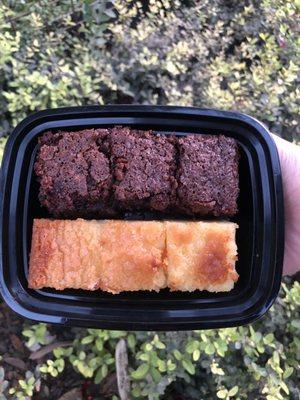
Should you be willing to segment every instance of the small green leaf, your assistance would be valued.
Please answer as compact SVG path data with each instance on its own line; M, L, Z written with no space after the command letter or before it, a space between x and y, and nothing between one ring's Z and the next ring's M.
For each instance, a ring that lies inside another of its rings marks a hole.
M166 348L165 344L160 341L159 341L155 342L155 344L156 348L161 349L165 349Z
M287 367L283 374L283 378L285 379L289 378L292 374L294 370L293 367Z
M216 393L217 397L221 399L225 399L228 393L227 389L224 389L220 390Z
M292 320L291 324L294 328L299 329L300 329L300 319L295 319L293 320Z
M150 355L148 353L145 353L141 354L138 358L142 361L149 362L150 358Z
M180 350L175 349L173 352L174 355L177 360L179 361L181 360L183 356L182 355L179 351Z
M96 347L98 351L102 351L103 349L103 343L101 339L97 339L95 345L96 343Z
M259 332L255 332L252 336L253 341L256 343L258 343L262 338L262 334Z
M78 369L81 374L85 377L87 377L87 371L88 367L81 361L78 361L77 366Z
M100 361L99 357L93 357L93 358L89 360L88 365L90 368L95 369L99 366L100 362Z
M32 337L34 336L30 337L29 342L28 340L27 345L29 348L34 345L36 341L34 337Z
M48 371L51 375L54 369L53 365L49 365L51 366L48 366Z
M160 372L165 372L167 370L166 363L166 362L160 359L157 360L157 365Z
M110 331L109 334L110 337L116 339L118 339L125 336L127 334L123 331ZM107 330L106 332L108 332Z
M56 377L58 376L58 371L55 369L54 368L51 372L51 376Z
M143 379L147 374L149 370L149 365L145 363L142 363L137 369L131 373L132 378L138 380Z
M158 357L156 352L152 352L150 355L150 360L149 360L151 365L156 367L158 363Z
M281 387L288 396L289 394L289 390L287 386L284 381L281 381L280 384Z
M64 354L66 357L70 357L73 351L73 347L68 347L70 348L64 349Z
M110 358L106 360L106 363L107 365L111 365L115 363L115 359L112 357L110 357Z
M95 376L94 380L95 384L99 384L102 380L103 378L101 368L99 368Z
M261 354L263 354L265 350L264 346L260 344L257 344L257 348L256 346L258 352Z
M191 341L187 344L185 349L188 354L192 354L197 348L197 344L199 344L194 340L192 341Z
M279 365L280 361L279 355L277 351L274 351L273 355L273 359L275 364Z
M207 355L211 355L214 354L215 350L214 346L213 345L213 344L208 342L206 345L205 350L204 350Z
M200 351L201 350L197 349L195 351L194 349L193 355L193 359L194 361L198 361L200 357Z
M53 350L54 357L55 356L57 358L59 358L63 356L64 350L60 347L59 347Z
M60 360L56 360L58 361L57 366L58 371L61 372L63 371L65 366L65 362L64 359L58 359Z
M189 360L184 360L183 359L182 364L185 369L189 374L194 375L195 373L195 368L191 361Z
M201 333L200 336L203 342L207 342L207 336L203 333Z
M107 376L108 372L108 367L105 363L101 368L102 376L104 378Z
M147 343L145 346L145 350L148 352L152 351L153 347L150 343Z
M22 389L26 389L27 387L27 385L25 381L24 380L20 380L18 381L20 386Z
M134 348L136 344L136 340L134 335L133 334L129 334L127 339L128 347L132 349L134 349Z
M272 333L267 334L263 339L263 342L268 345L272 343L274 340L274 334Z
M94 337L91 335L84 337L81 341L82 344L85 345L93 342L94 341Z
M238 388L239 390L238 386L235 386L229 390L228 395L229 397L233 397L234 396L238 393Z
M141 391L139 387L135 387L132 391L131 393L133 397L140 397L141 395Z
M33 385L35 381L35 379L33 375L32 378L31 376L28 380L28 384L30 385Z
M160 382L162 377L159 371L155 368L151 368L150 373L155 383L159 383Z
M176 368L176 364L172 362L173 361L169 359L167 362L167 370L170 371L174 371Z

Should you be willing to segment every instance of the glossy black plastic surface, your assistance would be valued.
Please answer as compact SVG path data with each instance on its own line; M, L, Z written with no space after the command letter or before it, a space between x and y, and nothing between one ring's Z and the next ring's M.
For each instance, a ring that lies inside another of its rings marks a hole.
M91 106L48 110L31 115L18 125L10 137L5 149L1 172L0 202L1 210L1 253L0 286L1 294L8 305L20 315L35 320L67 325L132 330L183 330L233 326L251 322L265 313L276 298L280 285L282 269L284 237L283 199L280 167L276 147L266 128L258 121L244 114L207 109L176 107L148 106ZM238 142L241 154L240 165L240 180L239 213L232 220L238 223L237 240L239 256L237 267L240 278L234 289L229 293L188 292L172 292L165 290L158 293L140 292L113 295L99 291L93 292L74 290L57 291L48 289L42 290L32 290L27 287L28 262L33 218L48 217L47 213L40 206L37 198L38 186L33 175L33 165L37 148L37 139L45 130L76 130L88 127L112 126L117 124L147 129L166 134L173 133L180 134L197 133L224 134L235 138Z

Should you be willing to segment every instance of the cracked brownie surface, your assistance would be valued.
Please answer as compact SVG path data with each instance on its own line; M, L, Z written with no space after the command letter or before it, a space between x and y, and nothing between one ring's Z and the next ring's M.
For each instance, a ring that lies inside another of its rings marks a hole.
M176 184L175 173L176 167L174 138L156 135L151 132L136 131L129 128L121 128L117 127L112 129L110 140L111 140L111 153L114 177L114 195L115 201L120 209L131 210L136 210L147 209L165 212L168 212L175 200L176 190Z
M177 180L178 184L177 195L178 208L183 212L189 214L196 215L233 216L237 211L237 197L239 192L238 181L238 154L237 145L234 139L220 135L189 135L178 140L179 156L179 164L177 172Z
M149 131L144 131L118 126L105 129L87 129L76 132L46 132L39 140L39 147L34 169L40 184L39 197L41 205L48 209L49 213L56 218L74 218L83 217L98 218L122 217L128 215L146 212L177 216L234 216L237 211L237 199L239 191L238 172L239 153L236 141L232 138L221 135L207 135L191 134L184 136L162 135Z
M59 133L46 132L41 138L39 142L40 147L35 165L35 172L40 183L39 199L42 205L46 207L51 214L56 217L62 217L83 216L91 214L107 215L113 212L109 204L110 193L112 186L112 176L110 170L110 163L107 154L108 149L107 140L108 130L104 129L88 129L77 132L57 132Z

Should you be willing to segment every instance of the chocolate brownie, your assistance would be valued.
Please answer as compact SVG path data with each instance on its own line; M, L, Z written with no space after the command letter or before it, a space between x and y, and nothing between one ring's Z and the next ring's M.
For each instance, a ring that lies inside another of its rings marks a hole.
M174 142L174 138L170 138L154 134L149 131L136 131L129 128L115 127L111 133L111 156L114 178L114 196L115 202L120 209L125 210L152 210L168 212L175 199L176 191L176 181L175 177L176 163L176 151Z
M237 212L238 180L238 150L235 140L221 135L189 135L179 138L174 135L159 135L149 131L137 131L124 126L105 129L89 129L76 132L46 132L39 140L39 149L34 168L40 184L39 198L42 205L47 208L51 216L64 218L124 216L125 212L143 213L144 211L195 216L199 215L232 216Z
M55 133L47 132L39 139L39 149L35 166L35 172L40 183L39 200L54 217L75 217L92 215L107 216L113 214L109 202L112 185L112 178L109 159L107 138L109 131L105 129L88 129L76 132L61 132Z
M237 197L239 192L238 181L238 152L237 145L234 139L220 135L216 136L210 135L189 135L178 140L179 154L179 164L177 172L177 180L178 184L177 195L178 209L185 214L200 215L231 216L237 212Z

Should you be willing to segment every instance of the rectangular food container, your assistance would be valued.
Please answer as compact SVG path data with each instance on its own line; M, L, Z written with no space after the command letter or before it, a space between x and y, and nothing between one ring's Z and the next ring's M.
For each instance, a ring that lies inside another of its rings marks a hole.
M80 326L113 329L140 330L186 330L235 326L251 322L263 315L270 308L278 293L281 281L284 241L284 221L281 173L276 146L264 125L249 116L239 113L197 108L154 106L123 106L115 105L66 108L42 111L28 117L19 124L10 136L5 149L1 172L0 202L1 206L1 251L0 290L5 301L15 312L29 319L72 326ZM50 289L34 290L28 288L27 280L33 218L49 217L38 202L38 186L34 176L33 169L39 136L47 130L77 130L90 127L108 127L122 125L166 134L175 133L182 136L191 133L217 135L221 133L237 140L241 154L239 170L240 176L240 193L238 201L239 212L232 221L238 223L237 240L239 258L236 267L240 278L232 291L225 293L191 292L171 292L166 289L159 292L133 292L114 295L100 291L66 290L61 292Z

